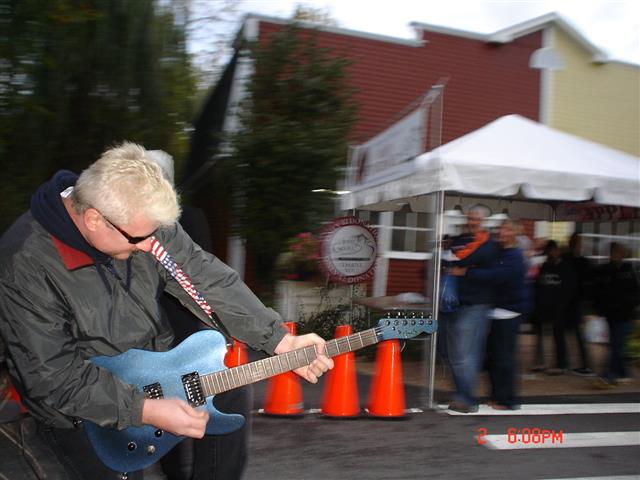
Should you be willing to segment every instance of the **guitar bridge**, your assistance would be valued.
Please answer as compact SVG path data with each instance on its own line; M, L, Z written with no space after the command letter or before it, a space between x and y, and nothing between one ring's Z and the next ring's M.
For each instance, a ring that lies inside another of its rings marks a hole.
M187 401L193 407L204 405L206 401L205 397L202 391L201 383L199 379L199 374L196 372L191 372L193 373L186 374L181 377Z
M145 393L147 398L152 399L160 399L164 398L162 387L160 383L156 383L147 385L142 388Z

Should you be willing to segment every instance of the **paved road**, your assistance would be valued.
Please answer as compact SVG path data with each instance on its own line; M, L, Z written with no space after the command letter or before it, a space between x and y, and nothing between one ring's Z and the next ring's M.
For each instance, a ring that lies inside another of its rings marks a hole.
M637 476L640 472L640 393L527 398L523 410L515 415L504 415L487 408L476 415L450 415L443 411L427 411L410 414L403 420L376 420L365 418L354 420L332 420L313 414L293 419L254 415L251 457L245 479L300 479L313 480L458 478L477 479L513 478L532 479L578 478L606 476ZM319 406L318 387L304 387L306 408ZM480 434L482 442L503 435L506 450L498 450L477 442ZM562 403L563 414L537 415L533 405L544 405L542 412ZM407 407L419 406L420 391L407 387ZM598 445L613 439L612 446L575 446L593 440ZM366 392L368 377L358 377L362 392ZM593 432L627 432L600 435L574 436ZM586 406L604 413L569 413L583 411ZM256 405L262 401L261 387L256 387ZM548 431L550 438L542 439L543 433ZM615 409L626 413L606 413ZM537 448L513 448L531 446L535 442Z
M513 416L483 409L476 415L450 415L445 411L428 410L409 414L404 420L373 420L365 417L353 420L329 420L315 413L295 418L268 417L257 413L252 416L253 430L250 459L244 480L297 479L307 480L394 479L571 479L593 477L637 478L640 471L640 393L608 393L604 395L583 395L552 397L527 397L522 410ZM21 454L9 425L0 425L0 480L10 479L29 480L37 478L29 466L28 455ZM323 385L305 385L304 390L305 407L309 409L319 408ZM407 407L420 407L421 391L415 387L406 387ZM528 435L508 436L511 428L535 434L535 429L556 433L555 440ZM255 385L254 395L256 411L264 404L265 383ZM361 392L361 402L365 403L370 377L359 374L358 381ZM503 450L489 448L489 444L479 444L478 435L482 442L502 438L502 445L510 448ZM613 440L613 446L573 446L588 441L604 442ZM563 408L565 413L542 414L534 408L549 413L554 408ZM605 413L584 413L585 408L602 409ZM155 480L162 478L155 472L146 479ZM538 448L511 448L529 446L533 441ZM575 436L595 432L601 435ZM562 443L557 436L561 430L563 434ZM624 413L609 413L615 410Z

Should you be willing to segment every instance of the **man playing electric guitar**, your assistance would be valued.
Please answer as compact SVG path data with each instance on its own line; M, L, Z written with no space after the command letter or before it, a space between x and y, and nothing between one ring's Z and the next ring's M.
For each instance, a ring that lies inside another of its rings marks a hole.
M0 332L7 346L9 371L26 407L37 422L39 436L54 449L70 478L84 479L123 478L99 461L85 434L85 424L119 430L146 426L175 435L204 439L209 414L181 400L144 391L90 360L99 356L113 357L133 349L164 352L172 343L172 332L157 302L164 290L179 299L194 315L228 339L232 336L254 348L276 355L310 345L318 355L295 372L314 384L334 363L324 352L325 342L317 335L292 336L283 329L281 319L273 310L266 308L229 267L203 250L188 237L177 222L180 211L176 192L143 147L128 142L109 150L79 176L62 170L33 194L30 210L17 220L0 239ZM198 479L214 478L216 472L196 469ZM228 457L224 461L242 463L243 459ZM141 478L141 472L129 474L129 478ZM243 467L234 469L239 477Z

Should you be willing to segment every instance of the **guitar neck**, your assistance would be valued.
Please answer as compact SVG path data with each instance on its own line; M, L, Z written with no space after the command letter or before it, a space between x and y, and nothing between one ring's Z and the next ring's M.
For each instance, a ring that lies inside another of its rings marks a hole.
M242 386L250 384L311 364L317 356L315 346L308 346L282 354L270 357L257 361L205 375L200 377L203 392L207 397L217 394ZM326 354L331 357L350 352L378 343L380 341L375 327L349 336L340 337L326 342Z

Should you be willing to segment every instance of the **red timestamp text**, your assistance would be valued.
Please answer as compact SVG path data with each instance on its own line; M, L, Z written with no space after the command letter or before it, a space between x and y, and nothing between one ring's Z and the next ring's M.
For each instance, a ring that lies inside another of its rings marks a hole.
M523 428L509 428L507 431L507 441L511 444L517 443L528 444L541 444L550 443L554 444L556 443L563 444L563 430L555 431L555 430L536 428L529 428L525 427Z
M524 427L520 428L510 427L507 429L506 440L508 444L521 444L525 445L532 444L562 444L564 441L563 430L557 430L534 427ZM478 444L486 444L489 440L489 433L487 429L482 427L478 429L478 434L477 438ZM502 436L504 442L504 435L500 435Z

